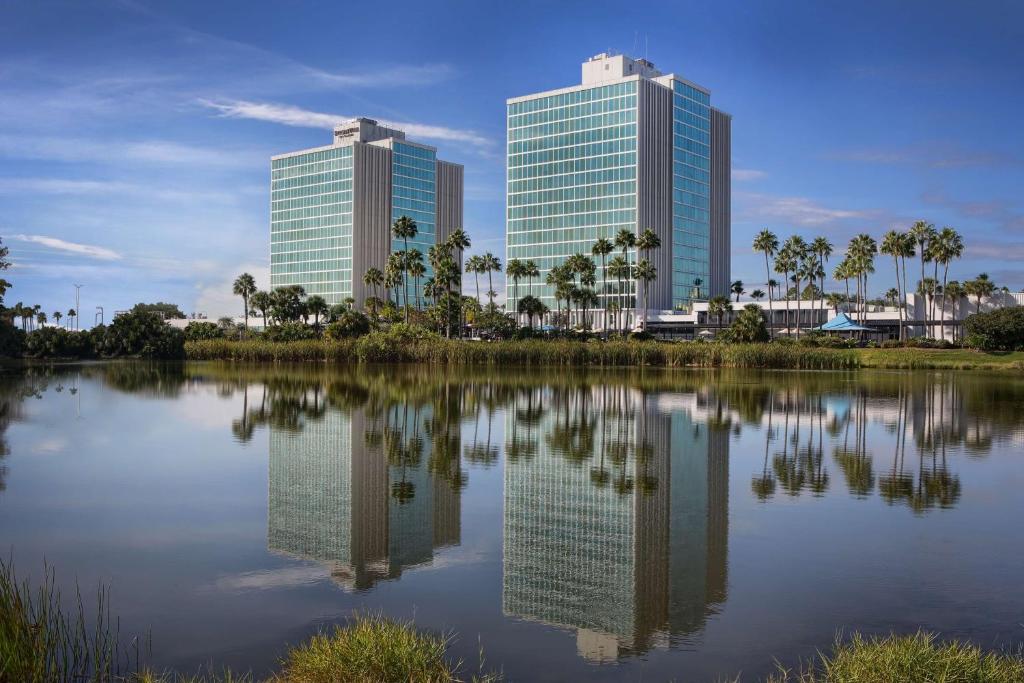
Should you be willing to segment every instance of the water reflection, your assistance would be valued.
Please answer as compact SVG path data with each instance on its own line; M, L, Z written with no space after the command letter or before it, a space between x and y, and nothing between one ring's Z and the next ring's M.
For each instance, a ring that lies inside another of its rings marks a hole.
M471 497L463 498L471 477L489 487L488 500L502 499L501 523L486 532L501 543L491 584L482 579L470 597L496 604L500 589L501 620L551 626L574 633L578 657L591 662L613 661L656 648L697 649L709 624L743 593L729 587L738 572L735 532L730 575L730 506L765 516L798 498L805 515L838 498L909 520L962 505L967 473L999 445L1024 445L1024 381L966 374L667 372L442 371L432 368L347 368L121 364L6 371L0 379L0 495L10 483L8 427L32 418L31 401L43 397L91 403L78 388L90 380L115 393L146 398L148 403L183 400L200 390L229 400L232 414L215 427L238 449L267 444L268 491L258 491L260 516L266 495L266 547L273 555L321 563L343 591L371 591L380 583L431 563L464 541L473 548Z

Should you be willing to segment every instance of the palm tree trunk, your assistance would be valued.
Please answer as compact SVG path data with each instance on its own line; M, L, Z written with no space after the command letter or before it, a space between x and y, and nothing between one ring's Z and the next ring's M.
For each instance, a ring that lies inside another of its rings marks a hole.
M944 265L943 288L939 314L940 316L940 330L941 338L945 339L945 315L946 291L949 265L948 260Z
M774 340L774 312L772 307L773 299L773 288L770 283L771 279L771 273L769 265L769 258L768 251L764 251L765 258L766 274L768 282L767 284L769 303L769 326L770 338Z
M903 296L904 318L905 320L909 321L908 300L909 294L907 288L907 270L905 257L901 256L903 271ZM909 335L909 330L905 329L903 331L903 338L904 342Z
M405 255L403 261L403 268L402 275L404 295L405 321L407 325L409 322L409 307L410 309L408 291L408 243L407 238L403 238Z
M801 293L800 286L801 280L798 276L795 281L796 295L796 334L797 340L799 340L801 328L801 320L800 316L801 312Z

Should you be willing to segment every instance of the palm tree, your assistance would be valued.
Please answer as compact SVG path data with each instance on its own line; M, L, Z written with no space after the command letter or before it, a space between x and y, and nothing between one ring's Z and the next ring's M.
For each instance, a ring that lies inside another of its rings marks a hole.
M917 220L909 230L909 234L914 240L917 246L920 258L921 278L922 284L925 279L925 263L929 255L929 248L930 243L936 234L934 225L922 220ZM924 324L922 321L922 333L925 333Z
M379 299L379 293L378 289L384 282L384 273L379 269L375 267L369 267L363 275L363 284L367 287L373 287L373 297Z
M852 275L852 271L849 259L844 257L837 265L833 272L833 279L837 281L841 280L844 282L846 291L845 300L849 311L850 297L850 293L849 280ZM838 315L838 308L836 311Z
M850 241L847 251L847 258L850 263L852 273L857 279L858 300L862 308L859 320L863 323L866 310L864 304L867 299L867 276L874 271L874 254L878 252L876 242L870 235L862 233L856 236Z
M618 284L617 288L620 293L616 302L616 309L615 326L617 331L621 331L622 327L620 315L622 312L623 306L621 292L623 288L622 282L623 278L628 276L629 267L626 259L621 256L615 256L608 263L608 273L617 280Z
M466 272L474 274L477 300L480 301L479 274L484 273L482 262L482 255L473 255L468 258L465 263Z
M640 261L633 269L634 278L639 282L643 283L643 299L644 309L643 328L646 332L646 314L648 303L648 297L649 283L654 281L657 276L657 269L645 258Z
M44 311L39 311L36 315L36 321L40 327L44 326L47 321L47 315Z
M502 272L502 265L500 260L490 252L486 252L482 258L482 265L488 277L488 290L489 302L493 307L493 301L495 294L492 281L492 272Z
M733 282L730 288L731 292L735 295L737 304L739 302L739 298L741 295L746 293L744 286L744 283L740 280L738 280Z
M769 258L775 255L779 247L778 237L768 229L764 229L758 233L753 242L753 247L754 251L763 253L765 258L769 303L769 320L774 320L774 312L772 309L772 296L773 282L771 279L771 269L769 263ZM774 330L773 325L769 324L769 329L771 334L774 338Z
M960 301L965 296L965 288L959 281L955 280L949 282L944 288L942 296L950 298L951 302L951 320L957 321L957 311ZM953 330L954 341L956 338L957 326L954 323Z
M600 256L602 261L602 285L604 317L604 326L605 335L607 338L608 320L608 285L607 256L614 251L614 244L606 238L599 238L592 247L591 254L595 256Z
M789 273L797 268L797 262L795 256L788 250L784 248L777 252L774 262L774 268L776 272L784 276L781 286L785 287L786 314L785 315L787 335L791 326L788 283L790 282Z
M879 252L893 257L896 274L897 292L897 299L901 298L900 289L900 256L902 253L905 242L904 235L894 230L890 230L883 235ZM899 305L899 339L904 340L904 305Z
M66 314L69 320L69 328L71 327L75 320L77 316L77 312L74 308L70 308Z
M819 279L819 307L824 307L824 294L826 271L826 266L830 257L833 252L833 245L827 238L820 236L812 240L809 248L811 253L818 257L818 268L816 269Z
M415 221L407 216L403 215L396 220L392 226L392 234L394 238L403 240L403 248L404 252L408 253L408 240L415 237L418 233L418 227ZM404 291L405 323L409 323L409 311L408 278L405 268L408 263L403 257L401 273L401 277Z
M756 289L751 292L751 297L755 302L759 302L765 296L765 292L760 289Z
M319 328L320 317L327 314L329 309L327 302L321 295L311 295L305 300L306 313L314 315L314 327Z
M420 258L413 260L408 269L409 274L413 277L414 285L414 291L416 294L416 310L422 310L419 283L419 279L426 274L426 268L422 261L422 253L414 249L411 253L416 255Z
M793 273L797 306L796 307L796 335L799 340L801 326L801 321L800 317L801 307L801 296L800 283L802 279L803 272L801 268L808 256L808 247L804 239L798 235L792 235L783 243L782 251L790 253L792 261L792 266L790 269ZM788 307L789 294L787 291L787 305Z
M895 307L899 301L900 293L897 288L891 288L886 291L885 296L886 302Z
M622 250L622 256L624 263L624 267L622 274L626 281L626 286L629 287L629 280L631 273L628 249L636 246L636 235L633 231L623 228L617 234L614 241L616 246ZM629 309L629 294L628 293L622 303L623 309ZM624 310L623 315L628 326L628 313ZM620 287L620 294L623 293Z
M259 311L262 316L265 329L267 326L267 315L273 304L273 296L268 292L263 290L259 290L251 294L250 301L253 311Z
M528 278L529 293L532 297L532 286L533 278L539 277L540 273L538 266L533 260L527 260L524 265L523 275Z
M824 299L834 311L836 315L838 315L840 303L843 301L843 295L836 293L830 293L825 295Z
M636 246L641 255L644 260L650 261L650 252L661 247L661 240L657 233L647 227L636 239ZM644 327L646 328L647 305L648 297L645 290L643 297L644 304L644 313L643 317ZM651 266L656 274L656 269L652 264ZM647 287L646 281L643 287Z
M63 314L59 311L54 311L52 315L52 317L55 323L59 326L60 321L63 316Z
M389 301L393 300L396 306L398 305L398 287L403 283L403 257L398 253L393 253L388 256L384 271L384 287L388 290L389 296Z
M937 236L935 254L935 262L943 266L942 299L940 305L940 333L943 339L945 335L945 307L947 294L946 290L948 278L948 272L951 261L961 257L964 251L964 244L961 235L954 229L950 227L944 227Z
M450 248L452 252L458 251L458 259L457 261L459 273L463 273L463 252L471 246L471 239L463 229L459 228L450 233L445 242Z
M520 278L525 276L525 266L523 262L518 259L512 259L507 263L506 270L507 277L511 278L513 283L513 300L515 303L510 307L517 311L518 307L518 283Z
M965 283L965 287L968 288L969 294L976 297L976 312L981 312L981 305L982 299L990 296L995 290L995 286L986 273L982 273L974 279Z
M710 315L717 316L719 332L722 326L724 314L732 310L732 304L728 297L724 295L717 295L709 299L708 314Z
M243 273L236 278L233 284L233 293L243 298L245 326L246 331L248 328L248 319L250 310L249 301L250 297L257 291L256 283L252 275L248 273Z

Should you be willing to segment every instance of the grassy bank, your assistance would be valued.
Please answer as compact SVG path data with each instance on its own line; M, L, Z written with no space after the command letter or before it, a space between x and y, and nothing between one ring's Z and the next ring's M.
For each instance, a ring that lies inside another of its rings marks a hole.
M856 349L859 367L886 369L943 369L966 370L1024 370L1024 352L1000 353L987 353L966 349L944 349L903 348L905 349Z
M851 350L805 348L793 345L749 344L668 343L649 341L608 341L536 340L485 342L472 342L435 338L403 338L383 333L374 333L354 340L311 340L280 343L259 340L239 341L213 340L186 343L186 357L191 360L225 360L249 362L297 362L312 361L342 363L425 363L471 365L540 366L588 366L605 367L628 366L771 368L786 369L848 369L858 367L857 355Z
M867 638L855 633L848 641L837 643L832 652L820 655L819 660L807 663L800 671L782 671L767 679L767 683L1018 683L1024 680L1024 658L1019 654L987 653L977 646L953 641L941 643L933 634L919 633L914 635Z

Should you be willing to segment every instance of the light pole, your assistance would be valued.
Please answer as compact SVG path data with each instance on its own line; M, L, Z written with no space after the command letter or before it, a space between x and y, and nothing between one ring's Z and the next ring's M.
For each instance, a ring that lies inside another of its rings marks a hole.
M104 311L102 306L97 306L96 308L97 310L94 319L94 326L98 324L99 325L103 325L104 315Z
M79 327L80 311L80 290L83 285L81 284L75 284L76 292L75 320L75 330L77 331Z

